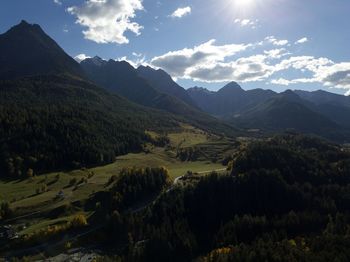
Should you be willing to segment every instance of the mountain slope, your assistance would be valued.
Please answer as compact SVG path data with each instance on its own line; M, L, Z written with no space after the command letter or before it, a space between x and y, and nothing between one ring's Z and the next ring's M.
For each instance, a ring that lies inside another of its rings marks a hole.
M196 103L192 99L188 94L185 89L180 86L172 80L171 76L164 71L160 69L156 70L148 66L141 66L137 68L137 72L139 76L145 79L155 88L160 92L174 96L193 107L197 107Z
M222 132L231 133L235 132L231 126L222 122L192 106L186 103L177 97L167 93L162 92L155 87L147 80L139 76L138 71L125 61L115 61L113 60L105 61L97 57L91 59L87 59L81 62L81 65L88 77L97 84L136 103L149 107L166 111L181 117L185 122L189 122L201 128L217 132Z
M13 27L5 33L0 36L0 64L2 65L0 69L0 79L9 79L21 76L26 76L48 74L57 74L66 73L81 77L83 74L79 65L58 46L56 42L43 32L39 25L31 25L24 21L23 20L20 24Z
M89 78L100 86L120 95L134 102L147 106L151 106L153 99L160 95L160 93L138 76L136 70L128 63L124 61L116 61L112 60L106 61L98 57L93 57L95 58L87 59L81 62L82 67Z

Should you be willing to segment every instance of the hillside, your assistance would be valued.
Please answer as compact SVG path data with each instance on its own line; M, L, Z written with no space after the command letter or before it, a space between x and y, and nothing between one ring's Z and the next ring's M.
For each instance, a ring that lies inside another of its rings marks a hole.
M0 81L0 123L1 143L0 164L2 173L17 177L26 176L29 169L33 169L36 174L47 171L75 168L82 166L97 165L113 162L116 156L135 150L140 150L147 138L144 132L145 129L165 129L177 126L177 122L168 115L133 105L125 99L113 95L93 85L82 80L67 77L51 76L38 76L9 81Z

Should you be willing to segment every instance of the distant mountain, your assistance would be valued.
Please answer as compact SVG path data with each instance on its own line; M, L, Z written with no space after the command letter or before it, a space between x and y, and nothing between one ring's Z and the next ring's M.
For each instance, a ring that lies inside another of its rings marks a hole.
M264 101L274 96L276 93L272 91L268 90L258 89L246 91L241 88L236 82L231 82L216 92L209 91L203 88L196 87L188 89L187 91L190 96L202 110L216 116L223 117L223 118L237 114L242 110L255 105Z
M115 61L113 60L105 61L97 57L86 59L80 63L88 77L99 86L103 87L132 101L141 105L158 109L163 110L184 118L184 121L189 121L193 124L205 129L218 129L223 130L234 129L226 124L222 123L213 117L203 112L198 108L187 103L183 100L179 98L183 94L180 90L187 92L170 79L168 82L170 86L162 86L160 89L158 83L167 83L164 81L159 81L155 80L151 81L139 76L139 70L137 70L125 61ZM154 70L152 73L159 74L160 72L161 78L165 76L163 72ZM147 69L148 73L153 70ZM176 92L177 96L171 94Z
M245 111L241 112L241 114L231 119L232 122L241 127L249 129L261 129L267 131L274 132L286 131L288 130L319 135L329 139L341 142L349 141L350 137L350 132L333 121L326 116L314 110L314 105L302 99L295 93L289 90L269 99Z
M326 116L333 121L340 125L345 127L350 128L350 97L345 96L332 93L321 90L310 92L299 90L293 91L304 99L315 104L315 110L320 113Z
M328 92L323 90L319 90L311 92L300 90L295 90L294 92L300 96L300 97L313 103L317 105L324 104L331 104L339 106L348 107L350 108L350 97L348 96L341 95Z
M5 33L0 36L0 79L9 79L21 76L28 76L48 74L69 74L82 77L83 73L78 63L68 55L58 46L56 42L52 39L43 31L39 25L26 23L26 21L22 21L21 23L13 27Z
M164 71L160 69L156 70L148 66L141 66L137 68L137 70L139 76L145 79L155 88L159 91L163 93L171 95L175 97L194 107L197 107L196 103L192 99L188 94L184 88L180 86L175 82L173 80L169 74Z
M289 130L320 135L339 142L349 141L350 137L350 111L348 106L349 98L322 91L313 92L299 91L287 91L279 94L269 90L257 89L245 91L236 82L232 82L215 92L197 87L189 89L188 93L201 109L211 114L222 118L238 127L246 129L256 129L266 132L279 132Z

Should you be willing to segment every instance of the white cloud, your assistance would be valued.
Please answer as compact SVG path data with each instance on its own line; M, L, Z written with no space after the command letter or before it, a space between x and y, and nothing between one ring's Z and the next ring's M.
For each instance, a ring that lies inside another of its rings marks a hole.
M277 39L273 36L269 36L265 38L265 42L266 40L267 42L273 44L271 45L280 46L284 46L288 44L290 42L287 40L281 40Z
M151 60L151 64L156 67L162 68L173 76L173 77L184 78L186 77L188 72L193 71L194 68L207 67L222 62L227 58L247 49L250 45L237 44L223 45L215 45L215 40L211 40L207 42L193 48L187 48L180 50L169 52L161 56L155 57Z
M333 62L327 58L316 58L312 56L294 56L296 57L291 57L282 61L278 64L276 66L276 70L280 71L282 70L286 70L290 68L292 68L304 72L307 70L311 72L317 72L322 67L328 66L333 64Z
M191 14L191 7L187 6L188 7L180 8L179 8L173 12L170 16L173 18L182 18L184 16Z
M350 62L346 62L336 63L325 57L316 57L307 55L299 56L292 56L293 46L288 44L289 40L280 40L273 37L267 37L264 41L247 44L237 44L217 45L214 39L194 47L169 52L151 59L149 63L152 67L161 68L168 72L173 78L186 79L210 83L215 82L224 82L228 81L249 82L266 81L272 84L284 85L287 86L295 84L320 84L330 87L346 89L349 96L350 94ZM274 77L282 73L288 76L288 72L293 72L291 79ZM264 50L263 47L271 45L280 46L277 48ZM236 55L244 51L239 59ZM244 53L250 54L243 57Z
M300 78L291 80L283 79L285 78L280 78L278 79L274 79L269 83L280 85L288 86L292 84L309 83L314 83L318 82L317 79L311 78Z
M142 65L146 66L149 65L146 61L145 57L139 57L135 60L130 59L126 56L123 57L121 57L114 60L119 61L125 61L129 63L129 64L135 68L136 68Z
M79 63L84 60L92 57L85 55L87 54L80 54L74 57L74 59Z
M58 5L62 5L62 4L61 0L53 0L54 3Z
M259 21L258 19L254 20L246 19L235 19L234 22L235 24L239 24L241 27L245 27L248 26L252 28L253 29L255 29L257 26Z
M279 59L284 56L290 55L292 53L288 52L285 48L281 48L279 49L275 49L264 51L264 54L267 55L269 59Z
M188 77L198 81L208 82L212 82L235 81L242 82L261 81L267 78L273 74L273 66L266 63L266 56L262 55L257 55L239 59L231 62L223 63L219 63L212 65L207 65L191 68L186 72Z
M325 85L330 87L334 86L338 88L340 88L349 89L348 93L350 92L350 64L349 62L345 62L343 63L334 64L332 65L327 67L323 67L317 72L316 73L316 77L317 77L322 80L322 81Z
M341 88L350 90L350 66L350 62L335 63L327 58L316 58L312 56L300 56L296 57L292 57L288 59L282 61L274 67L276 72L286 70L292 68L298 70L302 73L306 72L311 73L312 76L308 78L298 78L289 80L281 78L271 80L271 83L275 84L286 85L305 83L319 83L329 87ZM347 92L348 95L350 91Z
M142 53L140 53L132 52L132 55L136 57L138 57L138 58L143 56Z
M141 30L143 27L137 23L130 20L136 16L136 11L143 10L142 0L88 0L80 6L73 6L68 8L67 11L71 14L77 17L76 23L88 28L83 31L85 38L98 43L113 43L124 44L129 42L129 39L124 35L126 31L130 31L139 36Z
M309 41L307 37L303 37L305 38L302 38L296 41L295 44L301 44L305 43Z

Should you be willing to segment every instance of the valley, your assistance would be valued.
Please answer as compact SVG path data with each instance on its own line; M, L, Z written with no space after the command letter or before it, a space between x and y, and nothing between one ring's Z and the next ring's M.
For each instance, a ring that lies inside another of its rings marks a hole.
M169 172L170 178L174 180L191 172L200 177L215 171L225 172L226 168L221 162L210 158L213 155L229 154L232 150L233 143L226 139L214 136L188 125L183 125L179 131L168 133L169 143L166 147L157 147L151 144L145 146L145 152L137 153L131 153L116 158L114 163L100 167L79 169L67 172L57 172L45 174L26 179L4 181L0 182L0 199L9 203L13 213L10 220L5 220L1 224L10 224L16 228L20 228L17 232L21 236L35 232L60 223L67 223L74 215L83 213L88 217L92 214L84 211L83 205L94 193L110 189L109 182L112 177L117 178L122 169L129 168L165 167ZM191 147L199 147L208 152L195 161L182 161L176 156L176 151ZM63 213L50 219L50 215L61 209ZM159 136L154 132L148 132L154 136ZM216 144L216 150L212 151ZM231 151L227 151L228 146Z
M255 44L219 45L214 39L200 45L149 58L145 55L132 50L133 61L127 57L108 59L81 53L74 58L67 53L83 49L81 45L67 46L63 36L55 34L56 41L39 25L23 20L0 35L0 261L12 262L25 261L163 262L192 261L196 262L263 261L281 262L288 261L350 261L350 97L324 91L340 78L337 88L347 88L348 71L342 71L348 64L306 56L290 58L272 68L271 62L291 55L285 48L308 42L306 37L294 43L269 37ZM128 13L111 19L125 25L124 31L118 33L111 27L106 30L106 19L97 20L101 25L83 31L85 42L99 34L95 44L83 47L107 57L119 55L125 49L112 47L110 42L128 44L129 39L122 33L128 29L138 36L143 27L129 21L135 17L134 9L143 10L142 2L111 0L100 1L86 0L82 9L60 1L49 1L58 7L65 6L66 15L82 16L75 22L75 29L65 27L61 33L65 36L82 25L89 27L92 20L84 19L103 6L99 14L111 15L116 7ZM295 81L265 79L278 71L290 69L315 71L314 78ZM294 84L312 84L320 80L325 81L323 90L313 91L269 88L271 83ZM262 50L262 54L227 62L241 52L249 52L268 46L281 49ZM164 17L172 21L192 12L189 7ZM184 88L181 84L187 84L215 84L214 90L201 87ZM248 27L260 20L237 20L233 23ZM72 33L68 40L75 41L79 34ZM114 39L101 36L114 31ZM250 88L248 82L255 80L257 88ZM256 71L264 69L263 76ZM58 43L66 46L66 51Z

